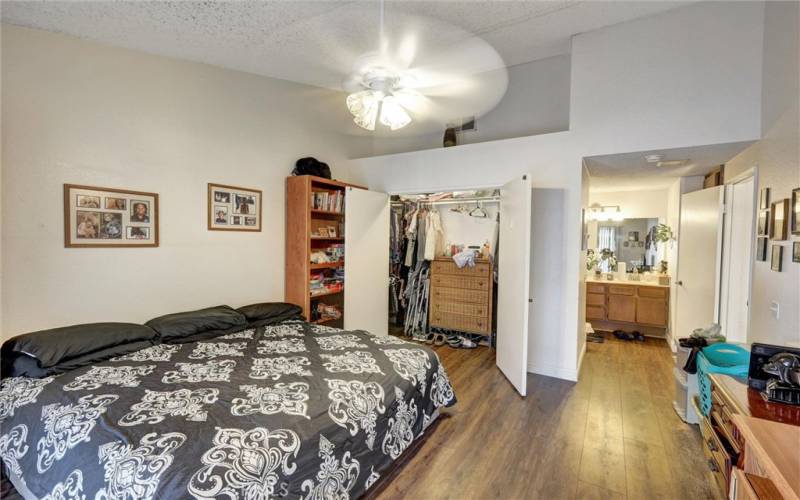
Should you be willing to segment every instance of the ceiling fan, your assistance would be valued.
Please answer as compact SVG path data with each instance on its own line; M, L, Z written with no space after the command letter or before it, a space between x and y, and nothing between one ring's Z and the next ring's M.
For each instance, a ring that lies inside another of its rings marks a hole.
M508 81L505 64L497 52L485 41L462 29L435 19L415 17L398 12L393 14L391 27L385 27L385 0L380 0L377 48L366 52L357 57L341 87L347 92L346 105L358 127L374 132L379 124L394 132L414 122L419 123L418 132L443 129L450 121L468 116L480 116L495 107L505 93Z

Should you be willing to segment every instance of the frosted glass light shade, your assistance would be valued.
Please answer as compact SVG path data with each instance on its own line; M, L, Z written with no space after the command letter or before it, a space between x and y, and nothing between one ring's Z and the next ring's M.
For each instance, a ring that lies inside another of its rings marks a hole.
M382 98L382 93L369 90L366 90L351 94L347 97L346 102L348 109L354 117L354 121L358 126L371 131L375 130L376 121Z
M392 130L396 130L404 127L411 122L411 118L402 106L399 104L394 96L386 96L382 102L382 107L380 115L380 122Z

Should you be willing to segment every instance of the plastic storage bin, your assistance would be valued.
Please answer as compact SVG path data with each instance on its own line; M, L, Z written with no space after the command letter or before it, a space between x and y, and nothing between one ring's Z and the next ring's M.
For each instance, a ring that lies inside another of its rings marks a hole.
M704 415L708 416L712 405L711 396L711 388L708 375L712 373L719 373L739 377L746 377L749 369L750 352L738 345L725 343L720 343L703 348L697 359L697 373L700 396L701 409Z

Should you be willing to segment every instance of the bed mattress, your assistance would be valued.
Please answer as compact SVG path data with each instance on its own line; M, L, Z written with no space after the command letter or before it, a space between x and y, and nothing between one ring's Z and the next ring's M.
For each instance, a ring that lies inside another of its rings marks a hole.
M285 497L319 499L360 497L431 423L441 409L457 402L445 371L434 350L399 339L293 321L259 328L248 328L209 340L175 345L161 344L56 376L38 379L18 377L4 379L0 388L0 454L6 473L23 498L165 499L194 498L260 499Z

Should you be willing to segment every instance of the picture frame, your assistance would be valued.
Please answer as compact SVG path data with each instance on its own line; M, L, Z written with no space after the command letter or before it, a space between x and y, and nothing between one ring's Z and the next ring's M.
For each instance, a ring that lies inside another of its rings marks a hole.
M781 272L782 270L783 246L776 244L772 244L771 263L770 267L772 271Z
M334 238L338 237L337 236L337 231L336 226L332 225L331 225L327 227L328 231L328 236Z
M765 262L767 258L768 238L765 236L761 237L758 237L756 241L756 260L758 261Z
M782 241L787 239L788 232L789 206L789 199L784 199L772 203L770 211L771 212L769 233L772 240L777 241Z
M328 232L328 228L323 226L317 228L317 236L326 238L330 236Z
M759 210L765 210L770 208L770 188L765 187L760 190L759 199Z
M260 232L262 228L262 190L222 184L208 183L207 200L207 229L218 231L233 231Z
M800 188L796 188L792 190L791 197L790 213L791 217L790 226L790 230L791 234L796 235L800 235Z
M763 210L758 213L757 228L757 232L758 236L762 236L766 237L769 236L769 232L770 226L769 222L770 220L770 210Z
M64 248L159 247L159 197L158 193L64 183L63 187L64 207Z
M800 241L795 241L793 242L792 251L792 262L795 263L800 263Z

